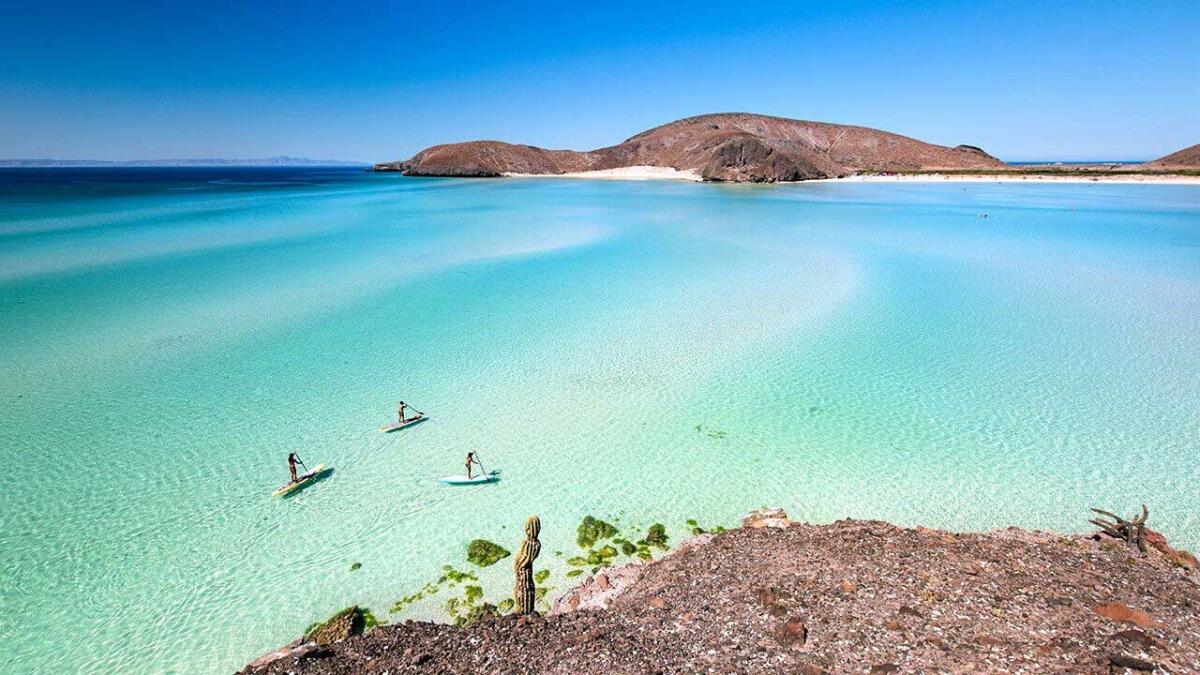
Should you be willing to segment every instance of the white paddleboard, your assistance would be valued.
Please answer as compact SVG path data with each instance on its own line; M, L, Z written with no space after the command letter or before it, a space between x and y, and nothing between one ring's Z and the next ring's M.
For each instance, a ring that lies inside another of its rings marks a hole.
M288 483L280 487L273 492L273 496L279 496L288 494L304 486L325 472L325 464L318 464L312 471L298 476L296 481Z
M463 485L487 483L499 480L498 471L493 471L485 475L476 476L469 478L465 475L447 476L440 479L442 483L453 485Z
M426 420L426 416L422 415L415 418L407 420L403 422L396 422L384 425L379 428L379 431L383 433L387 433L396 431L413 426Z

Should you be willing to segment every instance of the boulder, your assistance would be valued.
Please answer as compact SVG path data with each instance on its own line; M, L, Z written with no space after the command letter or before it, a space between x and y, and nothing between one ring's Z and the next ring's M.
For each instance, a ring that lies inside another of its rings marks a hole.
M1188 551L1173 548L1167 542L1165 536L1154 530L1146 529L1144 535L1145 542L1148 547L1159 552L1171 563L1189 570L1196 570L1200 565L1196 557Z
M770 528L785 529L791 526L792 521L790 521L786 512L781 508L765 508L752 511L745 516L742 521L742 527L754 529L761 528Z
M325 645L351 637L363 634L366 622L363 612L359 606L355 605L339 612L326 621L311 628L307 631L306 636L310 641L320 645Z
M1151 615L1143 611L1133 609L1121 603L1106 603L1093 608L1095 613L1113 621L1129 623L1145 629L1152 628L1156 625Z

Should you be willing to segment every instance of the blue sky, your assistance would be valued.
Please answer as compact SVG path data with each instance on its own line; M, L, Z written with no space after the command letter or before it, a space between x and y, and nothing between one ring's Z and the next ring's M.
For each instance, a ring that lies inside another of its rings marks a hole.
M1200 2L837 2L691 2L652 7L647 3L427 3L223 2L0 2L0 158L35 157L97 159L300 156L374 161L403 158L430 144L481 137L582 150L612 144L653 125L704 112L747 111L881 128L944 144L972 143L1006 159L1149 159L1200 141Z

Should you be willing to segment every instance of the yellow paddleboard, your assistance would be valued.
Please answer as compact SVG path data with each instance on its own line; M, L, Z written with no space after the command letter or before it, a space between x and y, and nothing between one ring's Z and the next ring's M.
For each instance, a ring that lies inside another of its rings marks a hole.
M324 471L325 464L318 464L313 470L299 476L296 481L288 483L280 487L273 492L273 496L279 496L287 494L296 490L310 482Z

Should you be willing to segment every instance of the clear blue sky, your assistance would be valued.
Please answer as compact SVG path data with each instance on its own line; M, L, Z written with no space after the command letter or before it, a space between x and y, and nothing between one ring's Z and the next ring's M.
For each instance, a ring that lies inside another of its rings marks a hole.
M976 144L1005 159L1148 159L1200 141L1200 2L910 2L846 3L693 1L652 8L649 3L354 2L172 2L17 2L0 0L0 158L106 158L262 157L283 154L373 161L402 158L429 144L482 137L581 150L615 143L640 130L684 116L715 111L748 111L882 128L941 144Z

